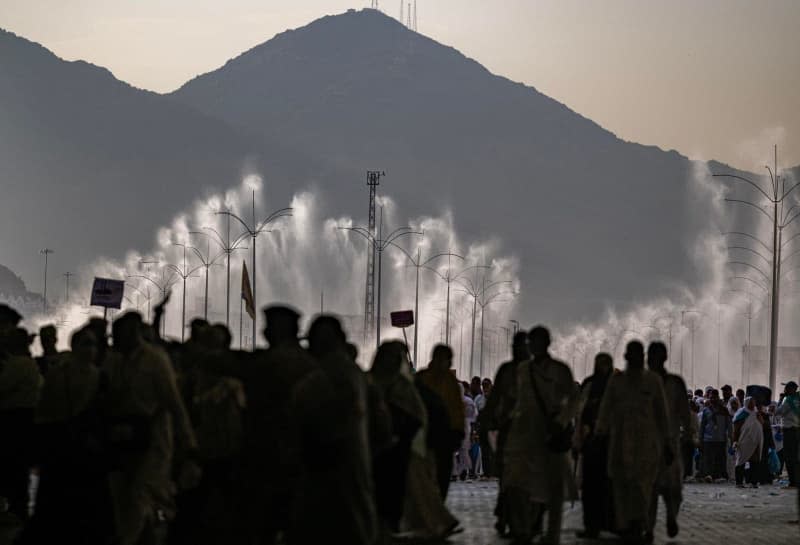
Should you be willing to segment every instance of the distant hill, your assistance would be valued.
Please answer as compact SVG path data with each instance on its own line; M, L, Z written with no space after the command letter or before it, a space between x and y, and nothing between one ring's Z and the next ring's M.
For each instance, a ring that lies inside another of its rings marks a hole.
M522 257L527 313L565 318L584 312L597 315L607 300L625 302L668 291L677 279L692 282L698 278L688 258L688 248L699 226L686 202L691 163L680 154L627 142L534 89L495 75L462 54L410 30L376 10L365 10L322 18L305 27L283 33L227 62L219 69L189 81L170 97L231 124L261 135L266 143L280 139L286 146L335 163L340 176L322 179L339 206L359 212L364 208L363 170L380 167L389 173L381 189L395 197L410 214L446 206L453 208L458 226L473 236L497 236Z
M4 194L0 206L3 259L29 278L38 270L38 249L47 245L60 251L53 256L58 266L71 267L98 254L120 255L127 247L149 248L155 229L208 188L231 187L247 168L262 171L268 183L270 201L281 207L294 191L312 184L323 192L331 214L366 216L365 169L378 168L388 172L380 190L393 196L408 217L451 209L462 236L499 239L522 260L523 299L519 318L552 322L598 316L608 302L622 306L654 296L675 294L681 285L697 286L702 272L691 258L695 236L706 225L703 204L691 201L692 163L679 153L627 142L534 89L495 75L462 54L410 30L375 10L365 10L322 18L304 27L283 33L165 96L136 89L114 78L107 70L81 62L64 62L40 46L7 32L0 32L0 173Z

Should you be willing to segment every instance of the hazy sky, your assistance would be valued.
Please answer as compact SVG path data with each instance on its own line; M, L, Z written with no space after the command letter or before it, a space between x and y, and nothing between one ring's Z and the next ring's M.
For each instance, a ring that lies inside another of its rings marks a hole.
M692 157L714 158L747 168L758 168L770 154L772 143L779 143L779 158L784 165L800 165L800 0L584 0L418 0L419 31L478 60L493 72L533 86L628 140L675 149ZM157 91L171 91L196 74L216 69L228 59L286 29L301 26L323 15L369 6L369 1L307 0L0 0L0 26L40 43L66 59L83 59L108 68L119 78L136 86ZM400 0L382 0L379 5L387 14L398 17Z

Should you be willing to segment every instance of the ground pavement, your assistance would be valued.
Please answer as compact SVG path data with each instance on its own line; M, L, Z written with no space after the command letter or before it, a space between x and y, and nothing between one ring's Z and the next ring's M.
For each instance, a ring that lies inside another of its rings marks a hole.
M679 518L680 535L672 540L666 537L664 507L660 504L659 517L655 535L655 544L694 545L712 543L722 545L800 545L800 527L788 522L797 520L797 490L781 490L779 486L762 486L757 489L739 489L730 484L686 484L684 488L684 501ZM448 506L466 530L449 541L455 545L509 545L509 541L498 537L494 528L493 510L498 486L494 481L452 482L448 499ZM600 541L578 540L575 535L576 530L582 529L582 515L579 500L573 507L565 503L562 540L562 545L598 543L612 544L617 542L611 534L603 534Z

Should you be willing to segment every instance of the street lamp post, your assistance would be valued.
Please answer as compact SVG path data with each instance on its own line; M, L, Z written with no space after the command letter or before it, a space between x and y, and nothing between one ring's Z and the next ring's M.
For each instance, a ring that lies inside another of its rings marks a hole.
M446 325L445 344L449 345L450 318L451 284L456 281L469 271L480 269L490 269L491 267L484 265L474 265L466 267L453 276L450 264L450 259L448 256L448 268L446 274L443 274L437 270L431 267L425 267L438 275L446 284Z
M686 325L686 315L689 314L705 315L705 313L699 310L693 309L686 309L681 311L681 324L690 331L691 339L691 356L690 360L691 364L690 379L690 387L694 389L695 359L695 333L699 327L696 318L689 321L689 325Z
M70 299L69 296L69 291L70 277L74 276L75 275L71 272L64 272L63 275L65 279L65 303L68 304Z
M156 280L148 275L143 275L139 274L135 275L128 275L128 278L140 278L146 280L154 285L160 291L162 300L166 299L169 290L177 281L174 273L171 273L168 278L165 274L165 268L162 268L161 273L161 280ZM163 338L166 334L166 324L165 313L162 317L162 322L161 326ZM149 291L148 293L148 307L149 305ZM142 262L150 264L154 262ZM149 313L149 307L148 309L148 315Z
M362 227L338 227L339 230L354 232L367 239L371 250L377 253L378 259L377 305L376 332L376 347L380 346L381 299L382 301L382 252L390 245L398 246L394 242L399 238L410 235L423 235L422 232L414 231L409 227L401 227L394 230L384 239L383 234L382 209L381 211L381 219L377 237L372 234L368 228Z
M215 228L207 226L203 228L210 232L206 233L208 237L221 247L221 251L226 255L226 270L227 274L226 293L226 326L230 328L230 260L232 252L238 250L244 250L248 248L240 245L247 237L248 233L241 233L232 243L230 237L230 217L232 216L227 215L227 227L225 239Z
M447 252L437 253L423 260L421 256L421 250L418 246L416 256L413 256L402 247L393 242L391 244L403 252L411 262L415 269L415 302L414 315L415 319L414 326L414 343L413 358L415 366L419 363L417 359L418 341L418 330L420 318L419 313L419 292L420 268L426 268L430 270L434 270L427 265L434 260L444 256L461 258L463 260L464 258L457 254ZM450 323L445 323L445 335L447 338L447 329Z
M147 292L143 291L135 285L129 282L124 283L129 287L133 289L137 292L137 301L136 306L138 311L139 305L139 295L143 296L147 303L147 321L150 322L151 318L150 313L151 315L151 297L148 288Z
M263 232L269 232L267 226L280 218L292 216L292 208L288 207L276 210L270 214L260 223L256 223L255 208L255 192L253 189L252 196L252 226L239 216L229 210L216 212L216 214L225 215L238 221L252 239L252 281L253 305L256 312L252 321L252 346L254 351L257 334L257 282L256 259L256 242L257 236Z
M204 304L204 319L208 321L208 303L209 271L210 267L216 264L216 261L226 253L224 249L212 259L210 251L210 242L211 238L209 234L205 232L193 231L189 233L207 237L207 249L204 255L200 250L193 246L189 247L197 256L205 270L205 281Z
M470 279L465 279L467 283L460 282L464 289L462 290L473 298L472 327L472 331L470 355L470 374L474 373L475 324L476 320L477 307L481 306L481 324L480 359L479 370L483 372L483 342L484 320L484 313L485 307L495 301L498 296L513 293L508 291L504 292L503 291L497 292L487 297L486 292L496 286L503 284L511 284L512 282L508 280L499 280L486 284L486 279L484 275L480 289Z
M47 248L43 248L45 249L40 250L40 254L44 255L45 260L44 263L44 275L43 298L43 313L46 314L47 312L47 287L48 265L48 255L54 253L54 250Z
M187 245L180 243L173 243L174 246L180 246L183 250L183 260L182 267L180 268L173 264L167 264L166 267L170 269L178 275L182 280L182 302L181 325L181 342L183 343L185 339L185 331L186 327L185 316L186 294L186 282L187 278L192 277L194 273L202 267L202 265L197 266L188 270L186 256Z
M767 278L771 284L771 304L769 366L769 384L773 391L777 391L777 357L778 343L780 275L783 230L800 216L800 210L796 211L798 204L789 207L785 206L787 197L797 188L800 182L794 184L787 191L785 177L778 176L777 159L777 146L775 146L773 168L765 167L769 174L770 182L769 192L765 190L757 183L742 176L731 174L716 174L712 176L726 178L740 182L744 182L759 192L771 206L771 212L758 204L745 199L724 199L729 202L742 204L757 210L771 220L772 226L772 246L769 250L771 254L771 278Z

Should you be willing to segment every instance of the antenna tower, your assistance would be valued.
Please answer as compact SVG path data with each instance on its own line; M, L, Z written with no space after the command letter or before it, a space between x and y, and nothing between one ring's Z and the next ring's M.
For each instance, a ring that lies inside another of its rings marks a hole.
M376 250L374 241L376 234L376 217L375 213L376 199L376 191L380 178L386 173L379 171L371 170L367 172L367 184L369 188L369 208L368 225L369 233L372 239L368 240L365 302L364 315L364 341L366 342L369 332L374 329L375 321L374 289L375 287L375 257Z
M410 2L408 3L407 16L407 25L405 25L409 28L412 28L412 6Z
M418 31L417 24L417 2L418 1L414 0L413 11L413 29L415 32Z
M374 9L378 10L379 8L379 0L371 0L371 8Z
M400 15L399 19L402 24L404 20L404 0L400 0Z

